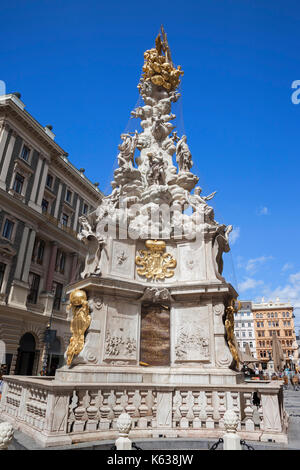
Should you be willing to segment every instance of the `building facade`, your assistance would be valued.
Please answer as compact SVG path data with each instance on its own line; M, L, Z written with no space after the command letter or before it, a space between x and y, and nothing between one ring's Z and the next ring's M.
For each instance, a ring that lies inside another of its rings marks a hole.
M240 310L235 314L234 321L234 327L236 339L238 343L239 348L244 352L247 344L248 344L251 352L254 357L256 357L256 340L254 330L254 322L252 310L252 301L240 301Z
M276 334L279 340L287 363L290 363L290 356L294 357L295 353L295 348L296 336L294 322L293 306L288 302L280 302L280 300L265 302L263 298L261 303L252 303L252 308L254 320L254 326L256 342L257 358L263 363L267 363L272 352L272 339L273 333Z
M47 363L47 373L54 373L55 368L62 363L64 352L69 342L70 332L65 286L79 278L86 252L84 246L77 238L80 216L88 213L98 206L103 195L98 188L98 183L93 183L86 178L83 169L77 170L69 161L66 153L55 141L51 126L43 127L27 112L19 94L0 95L0 337L2 361L4 356L8 374L37 375Z

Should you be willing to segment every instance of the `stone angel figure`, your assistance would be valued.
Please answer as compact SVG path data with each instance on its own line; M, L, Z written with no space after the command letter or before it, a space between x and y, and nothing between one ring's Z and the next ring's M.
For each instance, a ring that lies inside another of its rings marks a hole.
M180 173L181 172L189 172L193 165L192 156L188 146L186 142L187 142L187 138L184 134L181 139L178 142L176 148L176 161L178 165Z
M118 158L118 165L121 167L126 167L133 168L134 160L134 155L137 143L138 133L136 130L134 135L135 136L133 136L129 134L121 134L121 138L124 142L117 147L120 151L117 158Z
M78 219L82 226L82 229L77 238L82 241L86 246L88 251L86 257L84 270L81 274L81 278L86 278L92 275L101 275L100 266L101 256L103 248L105 244L104 238L96 236L88 220L85 216L82 216Z
M212 199L215 195L216 191L207 196L201 196L202 189L199 185L194 189L194 193L192 196L187 190L187 200L193 209L196 211L203 207L203 205L207 205L207 201Z
M224 226L226 225L219 225L213 243L213 250L218 272L221 276L222 275L223 269L223 260L222 256L225 251L226 253L230 251L229 239L229 235L233 228L232 225Z

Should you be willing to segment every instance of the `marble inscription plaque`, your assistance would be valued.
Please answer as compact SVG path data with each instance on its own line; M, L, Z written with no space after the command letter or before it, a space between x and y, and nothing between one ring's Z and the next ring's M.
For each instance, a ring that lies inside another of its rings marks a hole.
M153 366L170 366L170 312L169 308L158 305L146 305L142 307L141 334L140 361Z

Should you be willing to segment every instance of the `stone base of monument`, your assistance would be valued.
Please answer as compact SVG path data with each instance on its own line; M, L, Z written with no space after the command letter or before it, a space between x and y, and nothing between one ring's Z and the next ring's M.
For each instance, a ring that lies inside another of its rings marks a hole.
M81 442L89 442L99 440L116 439L118 435L117 424L118 417L124 412L128 413L132 420L131 439L140 438L174 438L179 437L216 439L224 435L224 415L227 409L233 409L239 418L238 432L242 440L287 443L287 416L283 408L282 387L273 381L267 384L252 383L224 384L224 380L219 384L137 382L123 383L110 381L105 383L60 381L43 378L6 376L0 408L1 419L11 422L15 428L32 437L43 447L68 445ZM252 403L252 396L256 391L261 398L261 406L257 409Z
M215 368L208 369L191 367L154 367L132 366L123 366L79 365L72 369L65 366L57 370L55 380L59 382L90 383L108 383L112 384L116 383L129 384L133 383L146 384L157 384L176 385L184 383L194 385L235 385L244 381L244 377L242 373L236 372L229 369L224 370Z

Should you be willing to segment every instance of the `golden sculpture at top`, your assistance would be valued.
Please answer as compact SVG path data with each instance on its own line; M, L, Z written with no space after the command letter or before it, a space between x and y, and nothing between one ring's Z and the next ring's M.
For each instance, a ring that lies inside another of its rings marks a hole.
M174 275L174 268L176 267L177 263L175 259L172 255L168 253L164 253L166 245L164 241L160 240L146 240L145 245L149 250L140 250L138 256L136 256L136 265L143 267L137 269L137 273L142 276L144 276L148 279L155 279L153 280L169 278Z
M72 334L67 351L67 365L70 366L72 362L74 355L78 355L82 350L84 346L85 337L84 336L86 331L90 324L91 320L89 313L89 307L86 292L82 290L77 289L72 291L70 295L70 304L67 308L72 310L73 316L70 327Z
M164 87L168 91L176 90L180 83L180 76L184 73L179 66L175 68L172 62L170 49L168 43L166 33L161 25L161 31L158 35L155 41L155 48L148 50L144 53L144 58L145 62L143 68L143 77L146 82L150 80L153 84Z
M225 326L227 334L227 340L230 351L234 360L235 360L237 369L239 366L239 358L234 331L234 313L235 313L241 308L241 304L238 300L238 307L235 306L235 299L232 299L229 305L226 309L226 315Z

